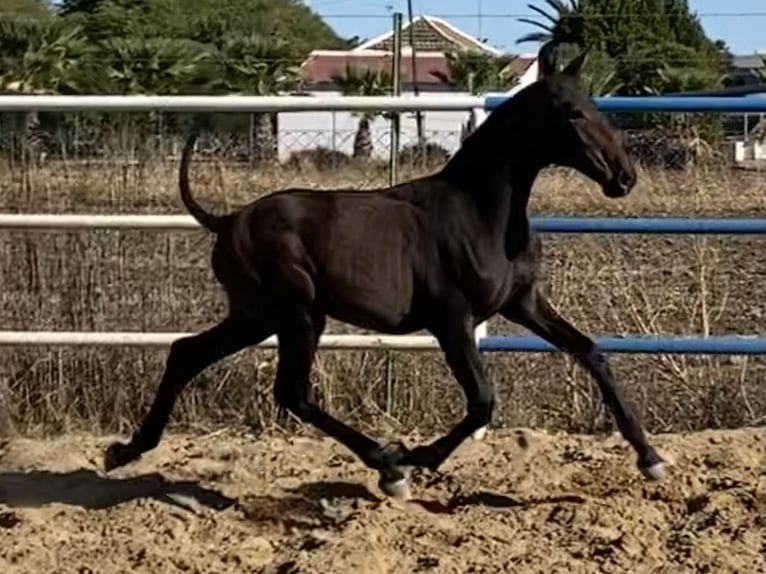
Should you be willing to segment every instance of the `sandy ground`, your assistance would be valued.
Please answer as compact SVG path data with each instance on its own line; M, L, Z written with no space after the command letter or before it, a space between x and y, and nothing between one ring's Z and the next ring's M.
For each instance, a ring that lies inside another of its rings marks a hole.
M382 498L376 486L377 477L330 440L305 438L252 439L245 433L229 431L200 436L168 435L160 447L135 464L105 477L100 470L101 452L109 437L69 436L48 441L23 439L0 441L0 571L4 573L257 573L283 574L334 573L640 573L754 573L763 571L766 486L764 475L764 428L658 436L654 440L669 463L667 480L659 485L645 483L635 468L632 454L617 436L582 437L523 430L491 432L483 442L467 441L438 473L421 474L414 479L415 501L405 504Z

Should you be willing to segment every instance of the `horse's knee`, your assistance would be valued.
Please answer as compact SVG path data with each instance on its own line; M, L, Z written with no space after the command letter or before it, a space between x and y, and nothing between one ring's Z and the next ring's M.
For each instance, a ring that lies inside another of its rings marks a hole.
M611 373L611 367L607 356L597 345L593 344L588 350L580 355L580 361L599 381L610 386L615 385Z

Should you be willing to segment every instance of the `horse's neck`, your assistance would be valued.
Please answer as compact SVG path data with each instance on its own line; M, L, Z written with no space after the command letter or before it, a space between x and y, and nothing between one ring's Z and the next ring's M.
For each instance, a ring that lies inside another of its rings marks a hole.
M526 159L527 155L520 145L501 141L491 131L482 126L468 138L440 174L452 184L460 189L488 222L497 223L504 229L511 222L517 222L526 216L528 200L532 185L539 170L534 161Z
M444 168L442 176L458 187L475 206L485 225L501 235L509 258L513 258L527 247L529 239L529 228L527 205L533 183L540 169L536 161L523 146L523 135L509 130L498 121L492 125L483 125L466 140L461 148Z

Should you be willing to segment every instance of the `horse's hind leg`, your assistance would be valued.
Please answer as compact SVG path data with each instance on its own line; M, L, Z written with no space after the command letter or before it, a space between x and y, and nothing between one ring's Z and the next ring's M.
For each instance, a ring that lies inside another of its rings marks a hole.
M338 441L359 457L365 465L380 472L380 486L388 495L407 496L407 485L408 469L398 466L401 452L398 448L383 447L377 442L331 416L319 407L311 387L310 373L319 339L324 327L325 317L314 315L305 307L292 309L280 317L280 328L278 332L279 354L277 373L274 388L275 398L279 406L293 413L304 422L310 424Z
M576 359L596 380L604 401L612 412L623 437L632 445L638 456L638 467L646 477L653 480L661 480L664 473L663 460L650 444L634 411L625 399L615 380L606 356L599 350L594 341L581 332L559 315L544 295L535 288L530 288L524 295L502 311L504 317L523 326L560 349L573 355Z
M230 316L217 325L201 333L175 341L172 345L158 390L148 413L128 444L114 443L106 450L104 465L107 471L127 464L157 446L170 417L177 398L192 378L214 363L248 346L258 344L273 333L268 322Z

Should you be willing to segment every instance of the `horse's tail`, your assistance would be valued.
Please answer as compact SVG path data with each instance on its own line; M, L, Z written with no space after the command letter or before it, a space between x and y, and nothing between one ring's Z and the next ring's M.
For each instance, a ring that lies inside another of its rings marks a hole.
M195 143L200 133L200 128L195 126L189 136L183 149L180 165L179 176L179 185L181 198L188 212L204 227L214 233L220 229L223 217L207 212L194 198L191 192L189 178L189 166Z

